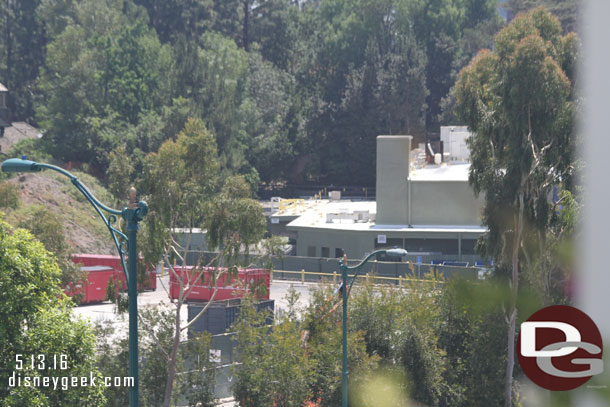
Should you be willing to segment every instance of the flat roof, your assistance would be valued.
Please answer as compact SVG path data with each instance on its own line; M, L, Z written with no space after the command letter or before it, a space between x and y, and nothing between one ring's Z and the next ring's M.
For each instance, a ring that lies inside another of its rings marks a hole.
M412 181L458 181L467 182L469 177L470 163L461 163L459 164L428 165L419 169L412 169L410 173L410 177Z
M372 214L376 214L376 201L334 201L322 200L313 205L300 216L287 225L288 228L303 228L329 230L358 231L387 232L430 232L439 233L443 232L478 233L484 233L488 231L487 227L479 225L413 225L410 227L407 225L380 225L370 221L366 222L357 222L347 217L353 213L356 211L367 211ZM344 213L346 217L342 218L335 219L331 222L326 221L328 213L339 214Z

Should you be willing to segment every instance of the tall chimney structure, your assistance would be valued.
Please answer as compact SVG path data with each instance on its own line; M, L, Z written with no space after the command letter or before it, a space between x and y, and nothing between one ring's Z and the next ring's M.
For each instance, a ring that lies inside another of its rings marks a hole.
M377 211L375 223L379 225L409 225L408 201L410 192L408 186L409 164L412 136L401 135L397 136L383 136L377 136L376 194Z

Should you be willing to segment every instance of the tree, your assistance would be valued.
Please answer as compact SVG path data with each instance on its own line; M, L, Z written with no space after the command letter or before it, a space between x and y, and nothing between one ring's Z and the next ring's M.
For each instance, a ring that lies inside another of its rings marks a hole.
M298 7L291 0L266 0L258 2L256 8L252 23L252 36L257 45L260 47L260 51L264 58L272 63L281 70L291 73L296 58L298 58L297 49L299 45L299 24L300 24Z
M134 171L134 167L130 161L130 158L128 157L124 146L117 146L109 155L109 164L107 172L109 190L117 201L123 201L126 196L131 185L131 181Z
M211 29L214 23L216 14L211 0L134 0L135 3L143 6L147 9L150 20L150 24L156 31L160 39L163 43L175 40L177 36L185 35L192 39L196 40L202 35L204 31Z
M426 86L429 91L427 99L426 126L428 130L436 132L441 101L448 94L455 79L455 71L462 67L457 64L461 53L460 45L462 36L470 29L476 28L481 22L497 19L497 2L493 0L469 0L465 1L455 0L412 0L405 3L406 11L401 14L407 17L407 21L402 20L402 24L412 24L414 33L418 43L425 49L427 59L426 68Z
M146 231L144 239L147 243L144 255L146 260L156 265L162 258L179 285L179 294L174 304L175 310L172 337L166 342L155 340L166 362L166 381L164 395L164 406L170 406L180 356L179 348L182 335L207 309L217 295L219 282L226 276L228 280L236 276L241 252L262 239L266 226L260 205L250 198L251 190L242 177L228 178L219 193L219 166L215 137L206 128L201 120L189 119L181 133L177 135L176 140L167 140L161 146L158 152L149 154L145 159L144 174L139 190L147 192L150 209L146 222ZM190 292L200 281L209 281L213 291L210 301L187 325L181 322L182 306ZM189 271L185 268L191 250L190 241L194 228L207 229L209 242L212 249L220 248L220 253L211 264L203 264L204 256L200 257ZM186 241L181 241L176 236L177 227L187 231ZM179 267L171 266L175 258L179 263Z
M13 375L23 377L57 377L60 381L62 376L93 376L99 380L99 373L94 364L94 351L95 339L89 326L84 320L72 318L70 302L62 293L59 283L60 271L52 255L26 230L12 228L0 218L0 314L3 322L0 327L0 362L4 368L0 373L1 382L0 395L4 406L19 406L78 405L82 403L89 405L101 405L105 401L102 387L69 387L61 392L49 387L31 387L20 385L10 386L9 377ZM24 360L32 355L45 355L45 368L40 370L26 362L21 365L16 355L22 355ZM51 369L52 355L66 355L67 369Z
M445 283L436 301L440 313L439 318L442 323L437 326L438 345L446 354L443 376L444 383L440 405L460 407L473 407L500 406L503 401L503 390L505 381L506 345L504 330L506 326L501 299L509 298L508 290L494 279L488 279L481 281L471 281L463 279L451 279Z
M367 284L354 290L350 304L350 330L363 332L367 351L371 355L377 355L382 358L380 363L391 371L407 377L401 385L404 394L408 395L400 402L407 403L409 398L426 405L444 405L441 401L451 389L449 385L443 386L446 359L439 344L439 332L442 324L440 316L441 311L438 299L440 295L436 288L438 280L431 279L421 281L417 280L407 281L409 295L405 294L402 289L394 287L378 287L373 284Z
M500 269L511 267L511 298L508 310L508 356L506 373L505 406L512 406L515 334L517 318L516 300L519 288L520 260L525 254L522 248L525 226L544 229L551 213L547 197L553 186L563 184L571 177L574 125L574 94L570 74L563 68L573 66L575 51L565 52L577 46L573 35L561 36L561 27L557 19L543 9L536 9L517 18L496 37L495 52L483 51L461 73L456 85L457 115L469 127L473 134L469 141L472 163L470 171L470 181L476 193L485 193L484 223L490 228L486 243L487 253L495 258Z
M39 76L39 84L42 95L36 109L37 118L45 132L43 142L48 152L58 159L92 162L106 168L108 152L113 150L132 126L137 126L141 116L152 110L160 110L167 98L170 83L166 80L171 62L170 47L161 45L154 31L147 26L147 20L144 10L136 7L129 1L107 1L86 1L74 6L74 16L48 46L44 68Z
M44 25L36 16L36 9L40 6L41 0L30 0L18 1L8 0L0 3L0 18L2 29L0 35L0 75L1 81L10 91L7 103L10 121L26 120L32 120L34 115L34 101L36 93L36 79L45 57L46 39Z
M340 312L334 312L339 307L333 307L336 296L329 287L318 287L312 292L314 299L307 309L297 307L298 295L293 289L289 289L286 299L288 307L277 319L272 327L265 324L267 315L262 312L257 312L251 299L247 300L241 310L238 322L235 327L238 356L241 364L234 369L235 382L233 388L236 399L245 407L272 405L301 407L308 401L315 401L321 406L336 406L340 404L341 394L341 366L340 351L341 345ZM363 381L359 378L371 375L379 358L367 354L362 332L350 332L348 336L350 372L354 373L352 382L356 387Z
M163 401L168 368L168 361L164 353L159 351L159 345L166 349L170 348L174 337L175 317L172 307L163 303L159 305L142 307L139 312L142 323L139 327L140 383L140 404L150 406L159 406ZM200 405L206 407L212 407L214 382L212 363L204 355L208 355L211 338L209 334L195 335L186 342L182 342L179 351L177 369L184 372L177 377L178 394L185 397L190 406ZM97 342L96 350L97 356L96 365L105 377L122 377L128 375L128 338L126 332L118 332L112 321L98 321L95 327ZM128 387L111 387L106 389L106 407L123 407L128 396Z
M78 266L71 261L71 257L70 248L65 238L65 233L63 225L59 218L46 207L39 205L35 205L29 208L26 216L17 226L29 230L44 246L48 251L54 255L61 272L60 281L62 288L72 284L79 284L87 280L87 272L81 272ZM73 298L77 303L81 300L84 293L80 293Z
M509 0L507 6L515 15L526 12L537 7L545 7L560 20L564 33L576 32L578 27L579 10L583 2L580 0Z
M425 74L426 58L421 45L417 42L403 4L391 1L329 0L322 3L312 11L311 24L315 24L314 35L317 48L303 75L305 86L311 86L314 90L313 102L315 109L307 129L314 139L314 155L317 160L317 173L339 182L354 182L354 176L361 182L371 183L375 165L374 140L377 135L404 132L423 138L423 115L427 93L425 85Z
M293 292L288 294L289 304L287 314L279 318L272 327L266 325L269 315L265 312L258 312L251 297L246 300L240 311L239 321L235 327L238 357L241 365L234 368L235 381L233 388L236 400L244 407L252 407L264 405L302 406L309 397L308 379L309 369L306 352L301 340L301 332L293 311L298 299L297 294Z

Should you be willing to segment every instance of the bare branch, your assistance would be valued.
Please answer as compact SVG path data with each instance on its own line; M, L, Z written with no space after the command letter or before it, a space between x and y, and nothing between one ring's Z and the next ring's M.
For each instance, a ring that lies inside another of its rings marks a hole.
M193 318L183 327L179 330L183 331L187 329L203 315L213 302L218 291L218 287L214 285L214 290L212 295L210 299L198 314Z
M157 337L154 331L145 321L142 317L140 313L138 313L138 318L139 320L153 339L153 341L161 351L169 363L170 359L170 356L163 347Z

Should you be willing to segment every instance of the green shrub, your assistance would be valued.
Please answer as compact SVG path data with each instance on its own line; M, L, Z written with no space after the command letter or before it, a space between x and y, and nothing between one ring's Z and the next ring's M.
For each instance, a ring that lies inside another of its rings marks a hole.
M9 209L15 209L19 206L20 200L18 187L14 185L7 182L3 182L5 183L0 183L0 208Z

